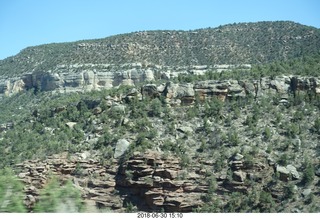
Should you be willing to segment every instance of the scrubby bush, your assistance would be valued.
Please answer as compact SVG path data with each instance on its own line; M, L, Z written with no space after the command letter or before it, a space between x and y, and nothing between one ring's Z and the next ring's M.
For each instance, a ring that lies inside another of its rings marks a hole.
M315 172L313 164L309 161L305 161L304 167L305 166L302 182L306 185L310 185L314 180L315 176Z
M75 188L73 184L68 180L65 185L61 185L57 178L52 178L48 184L42 189L40 193L39 200L36 204L34 208L34 212L43 212L47 213L60 212L66 213L71 212L81 212L83 209L83 204L81 200L81 194L79 190Z
M23 203L24 194L23 193L23 186L21 182L15 177L13 171L7 168L5 169L0 170L0 212L13 212L17 213L26 212L26 209Z

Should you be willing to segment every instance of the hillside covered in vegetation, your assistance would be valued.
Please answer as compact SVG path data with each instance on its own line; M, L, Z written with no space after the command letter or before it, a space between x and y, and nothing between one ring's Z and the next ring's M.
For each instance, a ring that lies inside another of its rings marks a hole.
M0 212L189 212L320 212L320 198L320 98L319 29L290 22L260 22L235 24L193 31L150 31L119 35L99 40L89 40L72 43L44 45L25 49L16 56L1 60L0 73L2 77L18 76L28 71L50 71L58 65L70 65L90 63L108 63L123 69L125 63L142 62L148 70L152 64L172 66L226 64L253 64L248 68L233 68L220 71L207 69L196 75L197 69L169 78L157 77L134 84L123 84L106 89L60 93L30 86L0 98L0 207ZM91 71L90 66L86 66L86 71Z
M146 31L117 35L101 39L80 41L69 43L58 43L29 47L21 51L19 54L0 61L0 75L6 75L10 77L33 71L46 71L54 69L58 65L89 64L113 64L120 65L128 63L139 63L168 66L208 65L221 64L255 64L286 60L298 57L315 54L319 53L320 41L320 33L319 29L287 21L271 22L243 23L226 25L215 28L209 28L190 31Z

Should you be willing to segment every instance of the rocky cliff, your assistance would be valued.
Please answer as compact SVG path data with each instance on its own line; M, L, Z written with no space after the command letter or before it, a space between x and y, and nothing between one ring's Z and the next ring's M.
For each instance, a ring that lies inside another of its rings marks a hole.
M250 69L251 65L239 65L189 66L172 67L168 66L151 66L143 67L141 63L133 63L119 66L111 65L104 65L82 64L66 66L68 65L60 65L51 71L43 72L34 72L26 73L19 77L9 78L0 76L0 95L6 95L6 96L30 89L35 89L41 91L51 91L60 93L77 92L81 92L95 90L108 89L122 85L129 85L133 86L142 82L148 82L160 79L167 80L178 77L180 74L185 75L189 74L196 75L203 75L208 71L214 71L218 72L231 70L234 69Z
M81 190L83 200L88 211L93 211L100 208L108 208L116 212L125 212L125 203L131 203L139 209L136 210L149 211L184 212L191 212L205 204L204 196L209 192L210 187L214 186L216 194L215 199L219 199L225 202L229 201L224 197L224 194L238 191L246 193L251 189L246 179L253 179L260 182L269 180L273 173L274 168L268 164L266 157L261 157L251 164L244 161L241 153L234 157L230 157L229 164L231 172L218 172L212 169L214 162L200 159L188 169L182 168L180 158L159 152L153 151L148 151L144 153L135 152L134 155L124 162L118 161L114 159L107 162L109 164L103 164L94 159L88 157L88 152L80 153L76 155L67 156L67 154L52 156L43 161L36 160L28 161L15 166L21 172L17 175L25 184L25 204L31 212L33 207L39 196L41 190L46 184L50 178L55 175L59 178L62 184L67 180L71 180L76 188Z
M141 63L136 63L120 67L123 69L127 68L127 70L116 70L114 66L105 65L103 70L100 66L90 66L90 70L77 71L84 66L61 66L53 71L47 72L35 72L22 75L24 76L8 79L4 78L0 79L0 96L9 96L25 90L33 89L41 91L49 91L55 93L84 92L95 90L108 89L122 85L136 86L142 83L155 82L160 79L170 81L165 85L161 85L149 84L142 87L142 94L146 96L154 96L163 95L168 99L177 99L183 103L193 103L197 97L203 100L208 96L216 95L223 100L228 97L243 97L247 95L258 97L271 92L272 93L286 94L289 92L308 91L309 95L320 94L319 78L303 76L286 76L266 77L255 80L209 80L183 84L175 84L169 80L180 75L203 75L209 71L213 71L217 74L222 71L228 71L234 69L247 69L251 67L250 65L228 65L200 66L178 67L174 68L166 66L155 66L143 69Z
M154 84L143 85L141 89L142 96L155 97L160 96L164 96L171 105L179 104L189 105L194 103L197 99L203 101L208 98L215 96L224 101L228 98L240 98L248 96L256 98L268 95L272 95L279 94L283 102L287 100L290 94L294 95L299 92L306 92L310 97L315 96L320 94L320 79L313 77L289 76L278 76L273 78L269 77L262 78L259 80L223 80L225 81L216 80L198 81L191 83L176 84L171 82L158 86Z

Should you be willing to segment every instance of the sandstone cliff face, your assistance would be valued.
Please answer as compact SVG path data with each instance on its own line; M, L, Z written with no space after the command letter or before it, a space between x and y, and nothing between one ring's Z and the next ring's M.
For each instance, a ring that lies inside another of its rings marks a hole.
M242 66L225 65L177 67L159 66L154 65L145 67L138 63L134 63L116 67L113 65L96 65L90 64L68 66L62 65L51 71L45 72L33 72L27 73L20 77L14 78L0 78L0 97L4 95L8 96L22 91L31 89L61 93L76 92L83 92L95 90L108 89L122 85L135 86L142 82L153 82L159 79L167 80L177 77L182 74L204 75L208 70L213 70L218 72L222 70L229 70L235 68L241 68ZM311 95L320 94L320 78L297 76L277 76L273 78L265 77L258 80L228 80L220 81L216 80L198 81L191 83L177 84L170 82L164 85L158 86L150 84L142 88L142 92L144 96L154 96L163 95L175 105L177 99L179 104L192 104L198 96L201 101L212 96L218 96L221 100L225 100L226 98L252 96L256 98L263 95L271 93L286 94L289 92L295 94L300 91L306 91Z
M230 172L228 177L227 170L220 172L215 172L212 161L200 160L187 169L181 167L180 159L172 155L166 155L162 153L153 151L148 151L144 153L135 152L125 163L115 159L109 161L108 164L103 164L94 159L89 159L85 153L69 156L66 154L48 157L46 160L42 161L37 160L29 161L16 165L19 172L18 176L25 185L25 204L31 212L39 197L40 191L46 184L51 176L54 175L60 179L62 183L67 180L71 180L75 186L81 191L83 200L86 205L87 209L102 208L108 208L116 212L124 212L126 203L133 203L139 210L148 211L185 212L192 212L192 210L205 204L204 195L208 193L213 180L217 183L215 198L225 201L224 193L228 193L236 191L245 193L252 189L246 182L247 179L253 179L260 182L269 180L273 173L274 167L267 165L267 158L261 157L258 162L251 164L245 162L242 155L230 158L229 166Z
M122 207L122 201L119 196L115 196L114 194L116 184L115 181L115 176L117 173L117 163L114 159L109 165L102 165L97 161L93 159L86 159L85 153L83 153L67 158L67 154L62 154L48 157L46 160L42 161L37 160L27 161L16 166L19 171L18 176L25 185L24 190L26 194L24 202L29 210L32 211L34 205L39 198L40 191L52 176L57 176L62 183L67 180L71 180L76 188L80 190L86 206L89 208L93 205L98 207L102 206L110 208L114 210L121 209Z
M107 89L121 85L134 85L140 82L147 81L153 81L155 78L155 74L163 74L163 77L168 78L176 76L180 73L169 70L162 70L162 67L156 66L148 68L141 68L141 65L137 64L124 65L119 67L108 65L92 65L84 64L82 65L72 65L68 66L64 65L58 66L54 69L46 72L31 72L23 74L21 77L10 78L8 77L0 78L0 95L10 95L26 89L32 89L32 88L43 91L53 91L62 93L67 92L79 92L104 89Z
M25 89L32 89L32 88L43 91L52 91L61 93L70 92L82 92L94 90L107 89L121 85L134 85L137 83L144 81L150 81L154 79L153 73L154 72L148 69L144 70L130 69L130 70L115 72L97 72L93 70L86 70L79 72L37 72L24 74L21 78L15 79L0 80L0 90L1 94L9 95L12 94L17 93Z
M175 67L152 65L144 66L140 63L132 63L130 64L125 64L120 66L104 64L94 65L95 64L62 65L57 66L55 69L44 72L29 72L24 74L20 77L16 77L12 78L8 77L0 77L0 95L10 95L26 89L32 89L32 88L43 91L52 91L61 93L70 92L81 92L94 90L107 89L121 85L129 85L133 86L141 82L147 82L159 79L169 80L169 79L177 77L181 74L185 74L202 75L209 70L214 70L218 72L237 68L243 68L248 69L248 65L243 65L237 66L233 65L195 66L187 66Z
M306 92L311 97L320 94L320 79L312 77L282 76L279 76L272 79L270 78L263 78L259 81L255 80L230 80L220 81L216 80L198 81L192 83L176 84L178 83L169 82L164 85L156 86L158 85L152 84L144 85L141 91L143 96L151 97L164 96L169 104L173 106L178 104L187 105L193 104L198 97L201 102L214 96L215 96L223 101L229 98L243 98L249 96L257 98L270 94L279 94L284 103L288 97L288 93L295 95L300 92Z

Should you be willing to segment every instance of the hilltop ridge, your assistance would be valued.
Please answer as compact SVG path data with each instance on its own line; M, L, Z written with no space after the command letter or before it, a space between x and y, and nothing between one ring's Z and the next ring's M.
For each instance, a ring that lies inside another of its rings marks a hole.
M116 35L101 39L85 40L67 43L55 43L25 48L18 54L0 61L0 75L5 75L10 77L28 72L37 71L48 71L53 69L58 65L69 64L112 64L119 65L138 62L146 65L150 64L168 66L210 65L215 64L241 64L246 63L250 64L265 63L280 60L286 60L297 57L307 55L311 55L319 52L320 44L320 33L319 29L287 21L277 21L273 22L264 22L231 24L220 26L216 28L209 28L186 31L159 30L157 31L143 31Z

